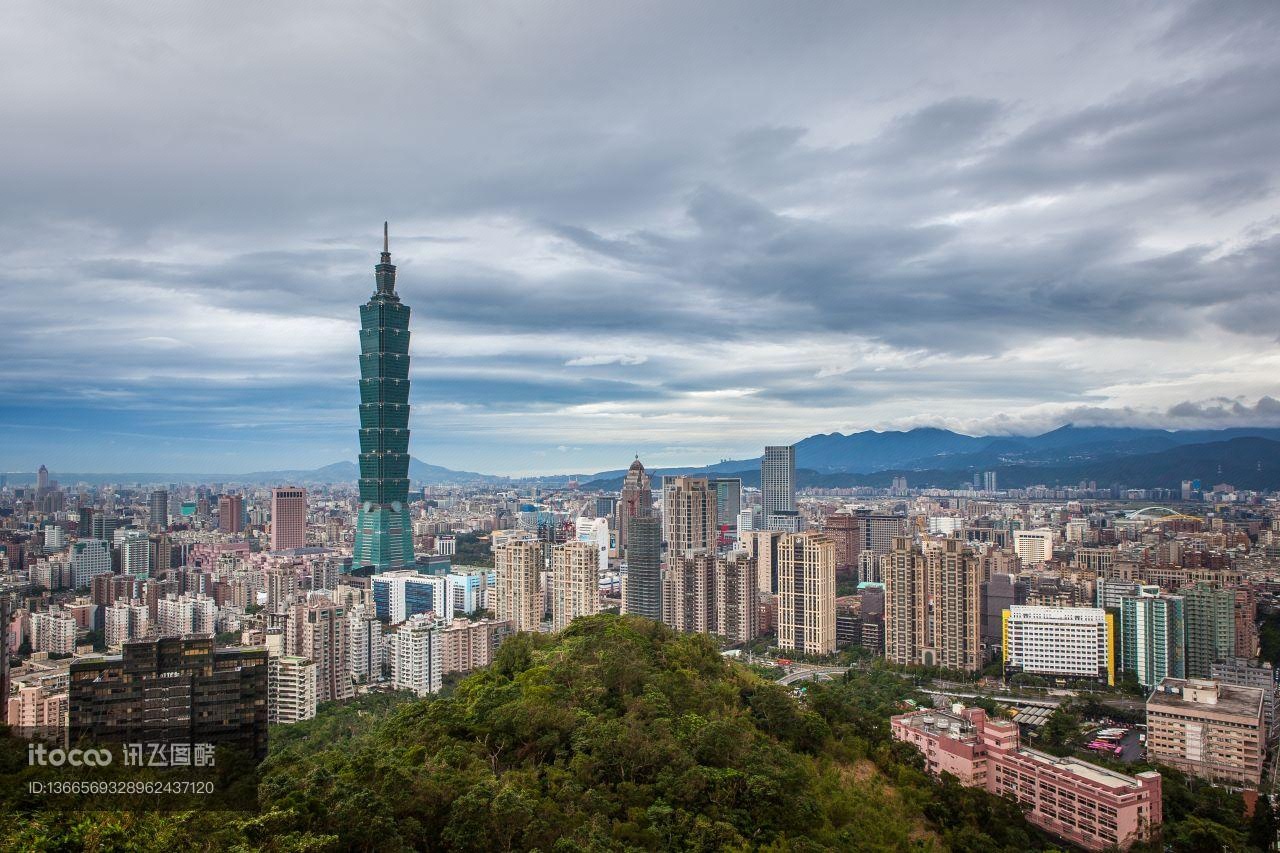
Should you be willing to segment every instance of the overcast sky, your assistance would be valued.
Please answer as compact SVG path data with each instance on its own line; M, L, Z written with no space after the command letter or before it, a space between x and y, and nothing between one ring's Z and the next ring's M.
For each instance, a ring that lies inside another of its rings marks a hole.
M434 464L493 473L564 472L623 467L637 451L650 466L710 462L821 432L937 425L972 433L1036 433L1068 422L1175 427L1280 424L1280 204L1280 3L508 3L6 2L0 19L0 470L235 471L314 466L356 457L357 306L371 295L383 220L389 218L400 293L413 310L413 454Z

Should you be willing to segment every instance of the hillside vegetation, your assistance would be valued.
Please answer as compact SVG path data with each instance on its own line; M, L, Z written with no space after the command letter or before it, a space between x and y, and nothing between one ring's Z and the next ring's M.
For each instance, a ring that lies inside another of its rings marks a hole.
M1029 851L1063 849L1027 823L1015 804L924 775L916 750L890 740L887 721L907 697L922 700L909 677L878 664L839 683L809 685L803 698L721 657L710 637L677 634L649 620L605 615L577 621L560 636L518 635L503 643L494 666L465 678L448 696L421 700L406 694L376 694L341 705L325 705L315 720L273 729L270 755L263 765L258 814L193 811L179 814L39 811L17 781L26 764L25 745L0 737L0 777L15 783L0 787L0 850L277 851L385 850L694 851ZM1141 851L1262 850L1276 834L1274 816L1265 808L1245 822L1241 797L1167 773L1164 837Z
M450 697L424 700L385 694L322 709L316 720L272 731L272 752L264 764L260 814L70 814L6 809L0 816L0 846L24 850L530 850L909 850L1020 851L1046 848L1046 839L1028 826L1014 806L981 792L935 782L923 774L914 751L889 741L886 718L909 687L891 673L872 674L855 685L814 686L806 702L721 657L709 637L681 635L648 620L607 615L580 620L558 637L518 635L504 643L494 666L464 679Z

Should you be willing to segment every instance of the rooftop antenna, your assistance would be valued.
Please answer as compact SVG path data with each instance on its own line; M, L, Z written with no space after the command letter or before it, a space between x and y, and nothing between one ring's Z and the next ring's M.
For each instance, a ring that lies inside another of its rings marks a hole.
M388 222L384 220L384 244L383 253L389 253L389 233Z

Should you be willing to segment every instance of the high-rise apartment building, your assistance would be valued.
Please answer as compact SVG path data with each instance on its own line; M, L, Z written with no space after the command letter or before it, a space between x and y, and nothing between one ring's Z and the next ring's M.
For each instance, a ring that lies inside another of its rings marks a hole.
M795 500L795 446L766 446L761 461L761 495L763 524L766 529L798 532L799 520Z
M1132 673L1140 684L1150 690L1166 678L1184 678L1186 674L1185 617L1183 597L1169 595L1139 595L1120 598L1121 622L1121 666L1123 670Z
M530 535L520 537L511 537L494 546L495 570L495 588L493 592L493 609L498 620L510 622L514 631L538 631L545 611L540 585L540 576L544 570L543 543Z
M736 530L738 524L738 518L742 508L742 482L740 478L716 477L710 483L716 494L716 528Z
M550 591L553 631L563 631L575 618L597 614L600 610L600 579L598 551L592 542L570 541L553 547L551 564Z
M316 664L317 702L348 700L354 695L350 666L349 639L349 627L344 609L323 596L313 596L309 601L296 603L287 616L283 653L291 656L307 658Z
M109 544L102 540L84 538L72 543L70 555L70 568L73 588L78 589L90 586L92 577L113 572L113 563Z
M420 696L438 693L442 685L443 630L446 623L427 614L416 614L398 626L389 638L392 684L395 689L411 691Z
M143 578L151 576L151 551L150 540L145 532L132 530L125 533L121 539L119 547L122 574L128 575L136 578Z
M104 641L108 649L118 652L126 642L146 638L152 626L149 610L145 604L118 601L103 608Z
M74 618L60 611L34 612L30 616L32 651L61 655L69 655L75 652L75 641L78 627Z
M152 528L162 530L168 527L169 519L169 494L167 490L156 490L149 493L149 523Z
M836 541L837 553L837 570L842 575L855 575L863 554L870 554L877 558L891 551L893 539L906 533L906 520L903 516L875 513L865 508L849 511L841 511L828 516L823 522L823 530Z
M625 553L626 559L626 570L623 606L624 613L639 615L657 621L663 618L662 548L661 522L647 509L644 514L632 517L628 522L629 537Z
M747 551L739 550L718 556L709 551L672 557L663 578L664 621L676 630L691 633L708 633L724 637L731 644L748 643L758 636L758 595L755 560Z
M410 384L409 373L410 309L395 292L396 267L392 263L384 222L384 246L379 264L375 268L376 291L360 309L360 401L359 508L356 524L353 565L359 567L371 566L378 572L414 563L412 528L408 504Z
M717 493L705 477L671 476L663 479L663 518L668 555L686 555L716 548Z
M778 548L784 533L780 531L746 531L739 536L739 546L750 554L756 561L756 573L759 592L773 594L778 592Z
M663 578L663 621L676 630L689 633L716 633L716 593L715 554L704 551L670 557Z
M982 661L980 592L982 576L980 560L958 539L951 538L930 542L927 550L918 546L908 537L897 537L892 552L881 559L885 588L885 654L889 661L902 664L933 666L966 671L979 670Z
M300 548L306 547L307 498L305 489L294 487L281 487L272 489L270 547L272 551Z
M835 652L835 542L822 533L790 533L781 537L778 547L778 592L779 598L777 634L779 647L816 655L829 654Z
M219 519L219 528L222 532L233 533L240 533L244 531L245 517L243 496L236 494L225 494L220 496L218 513Z
M1205 679L1210 677L1212 665L1215 661L1235 657L1235 593L1233 589L1216 587L1206 582L1198 582L1179 591L1184 600L1186 639L1186 671L1188 679Z
M1049 561L1053 555L1053 531L1046 528L1031 530L1018 530L1013 532L1013 549L1025 566L1031 566Z
M383 678L383 663L385 652L385 639L383 631L383 623L363 605L357 605L349 608L347 616L348 623L350 667L354 680L358 683L380 682Z
M269 655L268 660L268 722L272 724L291 724L315 717L317 705L317 669L315 663L308 658L285 655Z
M157 601L156 620L159 637L179 637L192 634L215 634L217 608L212 598L203 596L185 595L169 595Z
M71 743L83 738L99 742L153 742L163 738L171 742L227 744L236 746L259 758L265 757L267 744L268 666L266 648L237 648L215 649L212 636L204 636L125 642L122 654L73 660L70 669L68 732Z
M1257 621L1257 592L1252 586L1241 586L1234 589L1234 607L1233 612L1235 649L1234 656L1244 658L1253 658L1259 653L1260 643Z
M724 638L731 644L749 643L759 635L758 616L758 585L756 560L746 551L736 550L717 558L715 568L715 581L716 633Z
M475 621L459 618L454 620L442 631L442 672L446 675L453 672L470 672L490 664L494 652L502 639L511 632L508 623L484 619Z

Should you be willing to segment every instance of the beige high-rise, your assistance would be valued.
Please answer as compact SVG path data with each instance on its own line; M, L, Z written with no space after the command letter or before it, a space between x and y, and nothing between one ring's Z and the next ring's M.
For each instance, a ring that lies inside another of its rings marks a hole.
M887 661L901 664L933 666L974 672L981 667L981 616L980 589L983 573L980 559L958 539L929 540L922 549L908 537L897 537L891 552L882 559L885 588L885 652Z
M664 622L676 630L688 633L715 633L715 566L716 560L713 554L705 551L701 553L671 556L663 580L663 608Z
M739 545L749 553L756 561L757 588L760 593L776 593L775 585L778 544L783 534L781 531L767 530L763 531L744 531L739 534Z
M594 542L570 541L554 547L552 553L551 594L552 626L555 631L562 631L576 618L595 614L600 611L599 580L599 550Z
M663 621L677 630L689 633L707 633L722 636L732 644L749 642L759 635L757 598L756 561L746 550L739 550L721 557L705 552L673 558L664 576Z
M681 556L716 548L716 493L706 478L682 476L664 477L663 488L663 517L668 555Z
M757 565L755 560L748 552L739 550L717 559L715 573L716 601L716 632L733 644L750 642L758 636L757 576Z
M789 533L782 536L778 545L778 647L816 655L829 654L835 652L835 540L822 533Z
M344 700L354 697L349 648L349 626L344 609L323 596L315 596L307 601L295 604L288 614L284 642L285 655L311 659L316 666L316 699L318 703Z
M493 591L493 609L498 620L511 622L513 631L538 631L544 611L544 602L539 586L539 579L544 566L542 543L530 535L522 537L509 537L494 548L495 562L495 587Z

